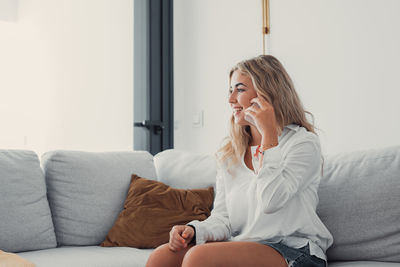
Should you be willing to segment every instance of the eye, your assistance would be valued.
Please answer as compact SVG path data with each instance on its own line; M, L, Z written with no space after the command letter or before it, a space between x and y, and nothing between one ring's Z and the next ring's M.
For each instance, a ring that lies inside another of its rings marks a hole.
M245 89L237 88L236 89L237 92L242 92L247 91ZM232 89L229 89L228 93L229 91L229 95L230 95L234 92L233 91Z

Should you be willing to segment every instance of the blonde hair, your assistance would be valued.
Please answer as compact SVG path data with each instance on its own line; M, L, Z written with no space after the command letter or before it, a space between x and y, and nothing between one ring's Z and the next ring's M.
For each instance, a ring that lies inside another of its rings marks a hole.
M266 98L269 103L273 106L276 118L278 135L281 135L284 127L289 124L296 124L302 126L311 132L315 134L314 118L313 114L305 110L301 101L295 89L291 79L281 63L274 57L270 55L261 55L250 59L239 62L230 70L229 77L229 82L234 72L239 71L251 78L254 87L257 93ZM230 121L230 134L223 139L223 144L216 154L219 164L227 163L227 168L239 162L251 141L250 126L243 126L234 123L234 116L232 115ZM308 122L306 118L306 113L312 116L313 123Z

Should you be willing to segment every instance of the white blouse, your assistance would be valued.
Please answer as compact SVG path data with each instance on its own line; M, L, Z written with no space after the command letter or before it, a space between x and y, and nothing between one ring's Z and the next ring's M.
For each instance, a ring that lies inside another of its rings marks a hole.
M317 192L321 177L321 166L322 162L320 144L318 136L295 124L289 124L284 129L278 140L279 145L265 151L261 169L257 172L258 158L254 157L256 146L251 147L253 167L256 171L251 170L246 166L242 155L240 164L232 167L227 171L225 165L218 169L216 180L216 195L211 215L204 221L195 220L188 223L196 228L196 244L201 244L207 241L259 241L263 240L275 243L282 241L285 245L295 248L299 248L309 243L310 249L310 254L326 260L326 250L333 244L333 237L315 212L319 200Z

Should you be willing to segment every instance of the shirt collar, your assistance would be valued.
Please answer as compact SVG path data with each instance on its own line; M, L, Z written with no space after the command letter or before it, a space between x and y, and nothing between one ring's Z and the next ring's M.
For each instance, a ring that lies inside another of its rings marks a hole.
M300 126L296 124L289 124L285 126L286 129L286 127L297 132L299 130Z
M290 132L290 130L292 130L296 132L300 129L300 126L296 124L289 124L285 126L280 136L278 136L278 143L282 142L281 141L288 132Z

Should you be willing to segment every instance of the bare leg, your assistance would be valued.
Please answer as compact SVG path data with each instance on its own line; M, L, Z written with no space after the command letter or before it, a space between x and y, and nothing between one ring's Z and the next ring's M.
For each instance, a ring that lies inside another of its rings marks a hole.
M182 267L200 267L204 266L211 267L240 267L244 266L261 267L287 267L287 263L281 254L271 247L254 242L234 241L235 242L230 241L226 242L217 242L207 243L195 246L188 251L184 256L182 264Z
M180 267L182 263L184 257L186 253L189 249L193 247L193 245L189 245L189 246L179 251L175 252L170 250L168 246L168 242L158 247L153 251L148 260L146 264L146 267Z

